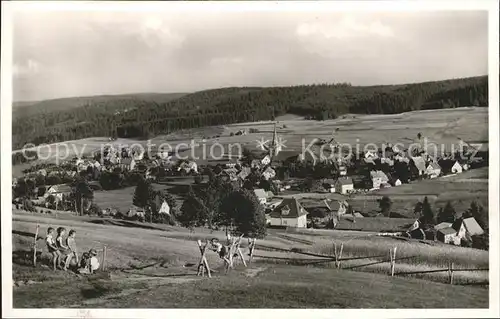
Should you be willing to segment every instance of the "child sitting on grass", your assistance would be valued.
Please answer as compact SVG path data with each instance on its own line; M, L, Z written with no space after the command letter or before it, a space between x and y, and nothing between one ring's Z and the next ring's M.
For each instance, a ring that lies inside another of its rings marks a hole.
M99 263L96 257L97 253L94 249L90 249L89 253L88 251L83 253L81 262L80 267L77 271L81 274L93 274L99 267Z
M59 259L57 263L58 267L61 267L61 264L63 264L62 257L67 254L69 249L64 243L64 237L63 237L66 231L67 230L63 227L58 227L57 229L56 246L60 252Z
M79 261L78 254L75 240L76 232L74 229L70 230L66 241L66 246L67 246L69 250L66 257L65 262L64 270L68 270L67 269L72 259L75 258L77 266Z
M55 272L58 263L60 259L61 254L58 248L57 247L53 237L54 233L54 228L50 227L49 227L47 231L47 235L45 240L46 242L49 253L52 255L53 261L53 269Z

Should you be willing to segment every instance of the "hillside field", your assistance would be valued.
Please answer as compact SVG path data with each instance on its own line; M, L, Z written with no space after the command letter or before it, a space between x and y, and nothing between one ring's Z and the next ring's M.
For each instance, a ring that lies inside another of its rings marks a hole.
M488 150L488 108L465 107L462 108L426 111L416 111L392 115L347 115L334 120L318 121L292 118L278 121L277 126L278 135L284 140L284 150L293 150L301 153L315 138L329 139L334 131L338 143L351 145L354 152L358 146L362 151L366 144L373 143L380 147L385 143L400 143L406 146L416 141L419 131L431 143L438 145L438 149L451 150L452 144L456 151L459 145L458 137L470 143L482 144L480 150ZM55 161L57 157L65 156L69 159L79 154L89 155L109 143L116 146L138 144L147 149L147 144L153 145L151 149L156 150L155 146L166 143L173 149L184 150L190 145L192 140L199 145L194 148L179 152L183 156L195 157L200 164L206 164L209 160L231 152L236 156L243 147L257 149L257 139L271 140L274 122L268 121L261 122L241 123L222 126L183 130L167 135L160 135L152 138L148 141L121 138L111 142L106 137L96 137L50 144L39 149L39 156L50 161ZM257 129L258 133L230 137L230 132L251 128ZM210 138L203 141L203 137L212 137L219 134L220 138ZM223 150L218 146L211 147L215 144L223 145Z
M287 307L353 308L364 307L396 308L401 307L476 307L483 308L488 306L488 289L473 285L483 285L488 279L488 271L456 272L455 285L446 284L447 272L416 275L399 275L393 278L388 275L389 263L383 261L391 248L397 246L399 256L408 258L397 262L397 271L402 272L441 269L451 260L458 268L488 268L488 252L436 243L400 240L375 236L368 232L319 230L305 230L294 232L271 230L266 238L258 241L253 262L246 269L238 262L236 269L228 275L223 275L222 262L212 251L207 254L208 262L214 270L214 278L208 279L195 276L199 253L195 240L217 237L222 240L225 233L196 228L193 232L177 227L155 224L131 222L93 217L79 217L63 213L57 215L33 214L13 210L13 268L15 281L34 280L37 290L26 286L14 287L14 307L62 306L79 307L284 307L284 296L292 294L298 303ZM53 272L42 265L49 261L43 240L48 225L55 227L61 226L76 230L78 247L82 252L93 247L98 250L100 259L103 246L107 247L107 267L109 274L94 280L75 276L71 273ZM333 255L333 242L344 244L342 270L335 269L331 260L304 255L299 251L322 255ZM42 251L40 265L35 270L30 264L29 252L37 222L40 226L40 237L37 245ZM52 290L49 300L39 300L39 291ZM427 294L414 294L425 287ZM350 258L373 256L362 260ZM247 254L245 240L242 251ZM382 299L380 291L388 292ZM447 298L451 293L455 298Z

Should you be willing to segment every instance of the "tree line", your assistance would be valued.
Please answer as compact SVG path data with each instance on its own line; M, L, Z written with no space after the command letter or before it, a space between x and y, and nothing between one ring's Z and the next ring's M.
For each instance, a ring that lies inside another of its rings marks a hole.
M36 113L18 114L13 124L13 149L18 149L27 143L41 144L97 136L147 138L151 136L190 128L250 121L271 120L280 115L292 113L318 120L332 119L347 113L374 114L388 114L425 109L436 109L469 106L488 106L488 80L487 76L469 78L401 85L371 86L367 87L353 86L347 83L333 84L306 85L286 87L240 87L201 91L167 101L159 95L144 99L139 97L98 99L93 103L86 99L80 107L63 110Z

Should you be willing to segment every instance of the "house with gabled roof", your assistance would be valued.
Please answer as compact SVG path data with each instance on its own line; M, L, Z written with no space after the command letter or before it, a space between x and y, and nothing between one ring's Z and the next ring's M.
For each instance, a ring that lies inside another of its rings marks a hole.
M161 204L159 211L157 212L161 215L163 214L167 215L170 215L170 207L166 201L163 201L162 206Z
M353 191L354 189L353 181L352 178L348 177L342 177L338 179L335 184L335 191L338 193L343 194L347 194Z
M247 167L242 167L240 172L237 174L237 178L243 181L251 174L251 168Z
M276 175L276 171L271 167L267 167L264 171L263 173L262 171L262 175L266 181L267 180L274 178Z
M307 228L307 217L308 213L296 198L285 198L270 214L270 226L284 227L288 227Z
M472 236L485 234L484 233L484 231L481 227L477 222L475 218L471 217L467 218L461 218L454 222L452 226L455 231L456 229L457 235L462 239L472 240Z
M222 173L225 177L226 178L230 180L230 181L234 181L238 179L237 174L238 174L238 170L235 168L227 168L222 170Z
M412 165L417 171L419 176L421 176L425 174L426 170L425 159L420 156L415 156L417 157L412 157L410 158L410 162Z
M446 244L460 245L461 241L461 237L457 236L457 231L451 227L445 227L443 228L437 229L436 238L438 240Z
M389 184L389 180L388 176L382 171L379 170L375 171L371 171L370 173L370 177L372 181L372 188L375 189L379 189Z
M441 167L435 162L430 162L426 169L426 174L431 178L438 178L441 173Z
M267 203L267 195L264 189L254 189L254 192L260 203L264 205Z
M71 194L72 190L70 185L66 184L60 184L58 185L53 185L48 188L45 193L43 197L46 199L50 196L54 196L57 200L62 200L63 196Z
M136 165L136 162L134 158L130 158L131 157L127 158L123 158L118 166L124 170L126 170L130 171L134 169Z

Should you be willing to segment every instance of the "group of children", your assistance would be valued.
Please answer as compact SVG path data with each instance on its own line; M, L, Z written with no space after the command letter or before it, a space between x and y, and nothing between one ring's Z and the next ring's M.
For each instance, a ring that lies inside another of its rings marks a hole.
M70 230L66 239L63 238L67 230L63 227L57 228L57 235L54 241L54 236L55 230L50 226L47 231L46 242L49 253L52 255L54 272L57 269L67 270L72 260L75 259L77 267L77 272L84 274L93 274L99 267L99 263L96 257L98 253L93 249L83 253L81 260L79 258L75 239L76 235L76 230Z

